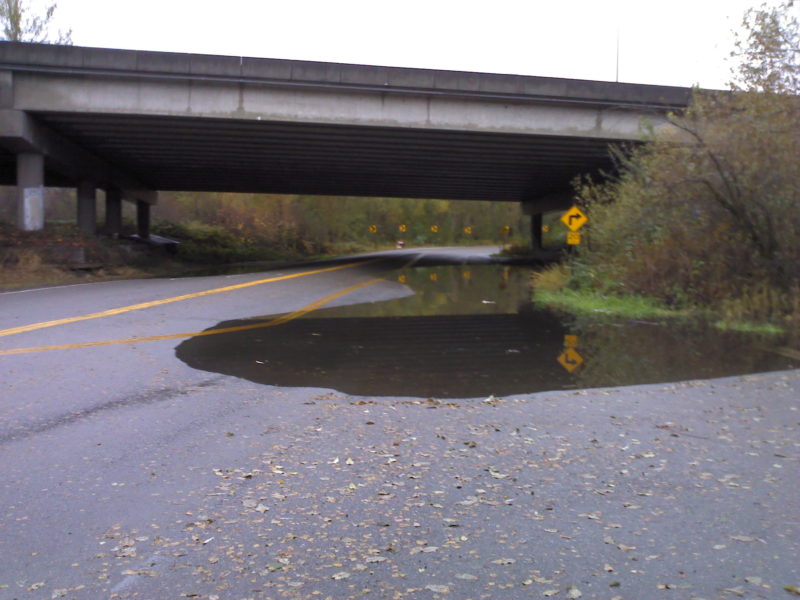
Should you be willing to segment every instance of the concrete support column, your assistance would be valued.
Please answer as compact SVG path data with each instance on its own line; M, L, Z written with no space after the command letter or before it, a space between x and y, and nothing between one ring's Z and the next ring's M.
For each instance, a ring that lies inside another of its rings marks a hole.
M42 230L44 226L44 158L43 154L27 153L17 154L17 182L18 196L17 217L19 229L26 231Z
M122 231L122 191L116 188L108 188L106 191L106 228L108 235L115 239L119 237Z
M97 218L96 211L96 189L94 184L90 182L81 182L77 189L77 216L78 228L83 232L89 234L96 234L96 222Z
M140 238L145 239L149 238L150 234L150 204L137 199L137 232Z
M537 213L532 215L531 216L531 233L533 249L536 250L540 250L544 249L543 238L543 213Z

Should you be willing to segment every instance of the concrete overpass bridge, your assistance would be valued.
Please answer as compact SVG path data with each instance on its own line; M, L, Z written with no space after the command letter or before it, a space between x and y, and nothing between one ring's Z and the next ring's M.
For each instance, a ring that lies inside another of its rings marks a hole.
M86 48L0 41L0 184L18 185L18 226L29 230L43 227L43 186L76 187L80 228L94 232L96 189L106 190L106 229L113 234L120 232L122 200L137 202L140 235L149 235L149 207L157 201L157 191L215 191L454 199L520 202L534 216L569 204L569 182L579 174L610 167L609 143L640 140L644 126L664 127L666 112L685 108L692 90L686 88L521 76L281 60Z

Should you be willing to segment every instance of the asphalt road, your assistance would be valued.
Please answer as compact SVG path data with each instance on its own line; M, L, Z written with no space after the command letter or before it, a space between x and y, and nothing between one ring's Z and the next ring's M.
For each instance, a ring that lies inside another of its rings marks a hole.
M295 319L318 306L389 299L408 292L390 276L417 253L405 250L364 263L341 262L253 274L203 278L115 282L0 294L0 599L47 598L229 599L266 598L620 598L788 598L800 583L800 374L796 371L688 383L457 400L352 397L331 390L271 387L189 368L175 357L175 347L189 335L230 319L275 314ZM436 251L460 260L464 250Z

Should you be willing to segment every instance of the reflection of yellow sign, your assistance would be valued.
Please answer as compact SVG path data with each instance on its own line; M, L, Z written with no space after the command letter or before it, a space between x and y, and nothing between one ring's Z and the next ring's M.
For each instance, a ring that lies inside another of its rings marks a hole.
M582 237L581 233L577 232L568 232L566 240L568 245L579 245L582 241Z
M511 227L507 225L505 226L503 226L502 231L501 229L502 234L506 236L510 234L511 230Z
M568 347L560 354L557 360L567 371L571 373L579 367L585 361L575 348Z
M463 231L467 235L472 235L473 231L473 230L471 226L466 226Z
M377 233L378 229L376 225L370 225L369 227L369 231L372 233Z
M543 225L541 229L542 232L544 233L548 233L550 230L550 226L548 225Z
M462 278L465 280L470 280L471 278L471 271L464 271L462 274Z
M430 281L435 282L438 280L438 275L435 273L431 273L429 276Z
M400 226L399 224L398 230L403 233L407 231L407 227L405 224L401 224Z
M573 206L562 216L561 221L573 232L577 231L588 221L588 217L576 206Z
M578 336L568 334L564 336L564 348L576 348L578 344Z
M398 278L398 282L404 284L407 282L407 278L406 275L400 275Z
M433 233L438 233L439 231L439 229L438 225L433 225L430 227L430 231Z

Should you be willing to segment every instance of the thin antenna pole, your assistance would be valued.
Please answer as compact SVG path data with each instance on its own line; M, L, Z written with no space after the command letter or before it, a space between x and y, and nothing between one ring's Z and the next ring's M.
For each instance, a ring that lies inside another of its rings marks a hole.
M619 24L617 24L616 47L616 68L615 81L619 83L619 59L620 37L620 29Z

